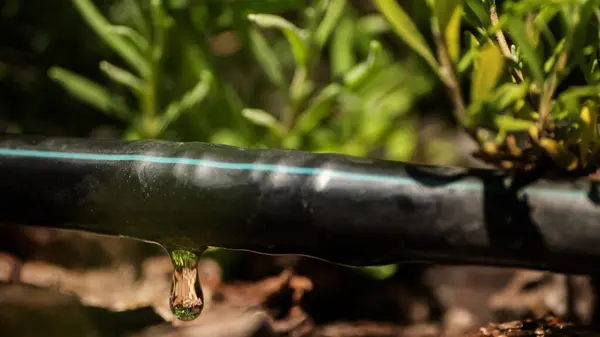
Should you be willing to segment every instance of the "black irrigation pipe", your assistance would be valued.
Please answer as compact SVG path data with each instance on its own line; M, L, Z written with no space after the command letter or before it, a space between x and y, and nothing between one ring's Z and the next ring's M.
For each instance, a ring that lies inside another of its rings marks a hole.
M209 246L246 250L269 254L298 254L350 265L367 265L417 261L454 264L459 263L522 267L579 273L593 273L600 264L600 208L596 184L583 179L568 181L539 180L520 189L508 188L506 176L500 171L423 166L329 154L315 154L297 151L248 149L200 143L180 143L148 140L131 142L82 139L51 139L35 137L3 136L0 140L0 223L80 230L103 234L125 236L160 243L167 247L197 250Z

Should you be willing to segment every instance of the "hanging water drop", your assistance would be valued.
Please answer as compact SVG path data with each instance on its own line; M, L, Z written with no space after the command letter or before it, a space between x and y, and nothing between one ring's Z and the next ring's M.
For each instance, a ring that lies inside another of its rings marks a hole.
M171 309L176 318L183 321L190 321L196 319L200 314L204 306L204 301L203 294L197 272L198 256L190 251L182 250L173 250L170 254L174 267L174 273L171 287L170 304Z

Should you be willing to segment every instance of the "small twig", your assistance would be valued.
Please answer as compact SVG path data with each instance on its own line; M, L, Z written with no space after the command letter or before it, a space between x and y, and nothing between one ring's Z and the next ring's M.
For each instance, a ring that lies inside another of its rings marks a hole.
M507 58L513 61L517 61L513 56L510 49L505 36L503 32L500 28L497 28L499 24L499 20L497 12L496 6L491 6L489 15L492 26L496 28L496 33L495 31L496 39L502 54ZM510 71L514 77L517 83L522 83L524 80L522 73L516 68L511 66Z
M441 79L448 89L450 93L450 95L455 107L455 115L461 125L464 126L466 121L466 106L463 100L460 86L458 82L450 56L445 43L438 28L434 26L433 30L433 34L437 48L438 57L441 67ZM474 131L467 128L467 132L476 140L478 139L474 136Z
M504 56L508 58L513 59L511 52L505 37L501 29L497 29L495 35L496 33L496 38L499 45L500 49ZM496 6L492 6L490 9L490 18L492 26L497 27L499 23L499 21L497 13Z

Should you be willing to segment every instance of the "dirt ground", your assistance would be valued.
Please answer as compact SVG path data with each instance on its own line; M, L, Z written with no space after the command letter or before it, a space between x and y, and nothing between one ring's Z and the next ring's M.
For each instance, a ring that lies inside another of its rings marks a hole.
M249 253L228 254L202 258L198 269L205 300L204 310L198 319L183 323L174 319L168 303L172 266L168 256L160 247L131 240L105 237L66 231L0 226L0 336L78 336L184 337L317 336L321 337L454 336L600 336L592 326L597 323L595 305L596 278L585 276L568 276L544 272L490 267L402 265L392 277L379 280L357 270L312 259L296 257L275 257Z

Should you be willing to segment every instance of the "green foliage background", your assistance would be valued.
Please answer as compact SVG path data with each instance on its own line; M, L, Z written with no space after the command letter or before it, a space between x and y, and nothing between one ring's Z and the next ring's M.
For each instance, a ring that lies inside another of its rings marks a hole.
M99 136L98 125L108 126L111 136L129 139L150 138L202 141L252 147L277 147L439 163L457 163L453 144L439 132L426 132L433 113L440 122L450 117L479 146L478 157L498 167L526 169L547 165L547 158L560 170L596 170L600 159L596 107L599 94L600 71L598 67L600 0L446 0L408 1L376 0L239 0L215 1L165 0L64 1L56 4L38 1L6 0L1 6L3 44L0 50L0 112L8 130L34 133Z
M0 114L8 130L53 135L88 136L92 135L113 136L130 139L149 138L211 142L253 147L280 147L383 157L399 160L411 160L419 148L419 131L424 114L448 110L446 97L432 103L426 97L439 90L432 70L400 40L395 37L390 25L369 1L233 0L226 1L128 0L103 1L75 0L50 4L41 0L27 1L7 0L0 9L4 40L0 49ZM438 156L428 154L418 159L426 161L437 157L437 162L449 162L452 144L442 140L427 142L426 149L437 149ZM420 1L405 1L407 7L423 27L427 28L427 14Z

